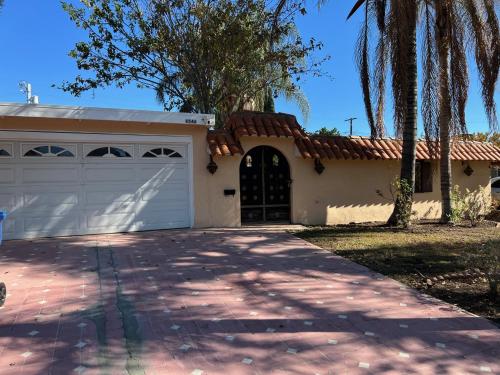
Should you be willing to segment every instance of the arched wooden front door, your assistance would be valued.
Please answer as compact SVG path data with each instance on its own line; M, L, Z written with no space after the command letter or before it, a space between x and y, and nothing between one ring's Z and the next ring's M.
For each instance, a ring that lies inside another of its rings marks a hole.
M240 165L240 188L241 210L241 219L242 223L272 222L290 222L290 171L288 162L281 152L272 147L266 146L258 146L249 151L243 158Z

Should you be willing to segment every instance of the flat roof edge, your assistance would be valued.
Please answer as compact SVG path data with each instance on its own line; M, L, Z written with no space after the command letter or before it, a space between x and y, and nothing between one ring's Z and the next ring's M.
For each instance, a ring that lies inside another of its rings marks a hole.
M89 107L36 104L4 103L0 102L0 117L16 117L39 118L69 119L80 120L110 121L177 124L200 125L210 126L215 124L215 115L211 114L186 113L140 110Z

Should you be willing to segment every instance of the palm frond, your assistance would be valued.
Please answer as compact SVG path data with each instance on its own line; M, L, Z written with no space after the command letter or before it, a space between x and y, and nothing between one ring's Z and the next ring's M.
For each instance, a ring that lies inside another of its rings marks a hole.
M379 133L375 123L373 112L371 97L371 86L370 63L369 32L369 9L370 3L368 0L365 4L365 12L363 25L359 34L356 58L357 65L359 70L362 93L364 101L365 109L372 137L377 137Z
M377 104L375 116L376 120L375 125L379 134L383 136L385 132L384 116L385 108L385 99L386 79L388 56L387 50L386 19L386 0L377 0L375 3L375 8L377 19L377 24L379 35L379 39L376 51L376 59L374 75L375 86L374 91Z
M494 97L495 88L498 78L499 68L498 64L500 58L498 54L500 50L498 32L498 21L494 9L494 3L490 0L481 0L481 9L475 0L464 0L464 18L471 34L471 40L474 50L475 60L478 70L481 87L481 93L487 116L488 121L491 129L497 129L498 127ZM486 10L486 15L480 9ZM490 36L489 33L495 33Z
M468 68L465 44L465 34L464 23L460 9L460 5L456 2L450 4L448 15L451 24L449 37L450 43L450 93L452 118L451 125L451 131L453 135L463 135L467 134L467 128L465 114L465 109L468 96L469 83Z
M422 91L422 116L424 128L424 133L428 144L433 154L437 151L434 146L435 142L439 135L439 125L438 121L439 115L439 71L437 62L438 60L435 31L435 18L431 5L427 3L424 8L423 20L422 51L423 80Z
M412 10L409 9L407 1L391 0L388 18L389 20L387 28L388 39L390 42L390 51L392 90L394 101L394 125L397 135L400 136L405 123L407 104L406 106L407 93L409 85L409 77L406 69L410 56L410 38L412 34L410 30L411 24Z
M347 17L347 19L348 21L353 14L356 13L356 12L364 3L368 1L369 0L358 0L353 7Z
M308 123L310 112L310 104L308 100L306 95L297 87L293 90L284 93L286 99L293 102L297 104L302 115L304 123Z

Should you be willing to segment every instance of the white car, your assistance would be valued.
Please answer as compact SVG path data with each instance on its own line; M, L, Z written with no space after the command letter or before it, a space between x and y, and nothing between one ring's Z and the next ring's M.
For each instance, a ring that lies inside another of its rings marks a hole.
M492 198L497 200L500 201L500 177L496 177L496 178L491 179L491 190Z

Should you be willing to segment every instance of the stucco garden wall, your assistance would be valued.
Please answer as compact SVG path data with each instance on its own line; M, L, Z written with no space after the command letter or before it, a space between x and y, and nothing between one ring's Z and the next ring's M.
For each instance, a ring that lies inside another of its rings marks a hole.
M324 224L344 224L353 222L386 221L393 210L390 182L399 175L400 161L384 161L378 160L368 161L354 160L350 161L332 160L323 161L326 170L320 176L315 172L313 160L304 160L297 152L293 140L281 138L245 137L241 141L243 148L246 152L259 145L266 145L274 147L283 153L290 165L292 182L291 189L291 212L292 222L311 225ZM215 158L219 168L215 175L209 178L210 187L211 215L210 226L240 226L239 209L239 166L243 156L237 156ZM433 219L441 217L438 162L433 162L433 193L416 193L414 209L417 218ZM490 167L488 162L469 162L474 172L471 176L465 176L463 162L453 162L454 183L464 188L475 189L480 185L485 186L489 195L489 184ZM236 189L237 194L233 197L223 197L223 189Z

